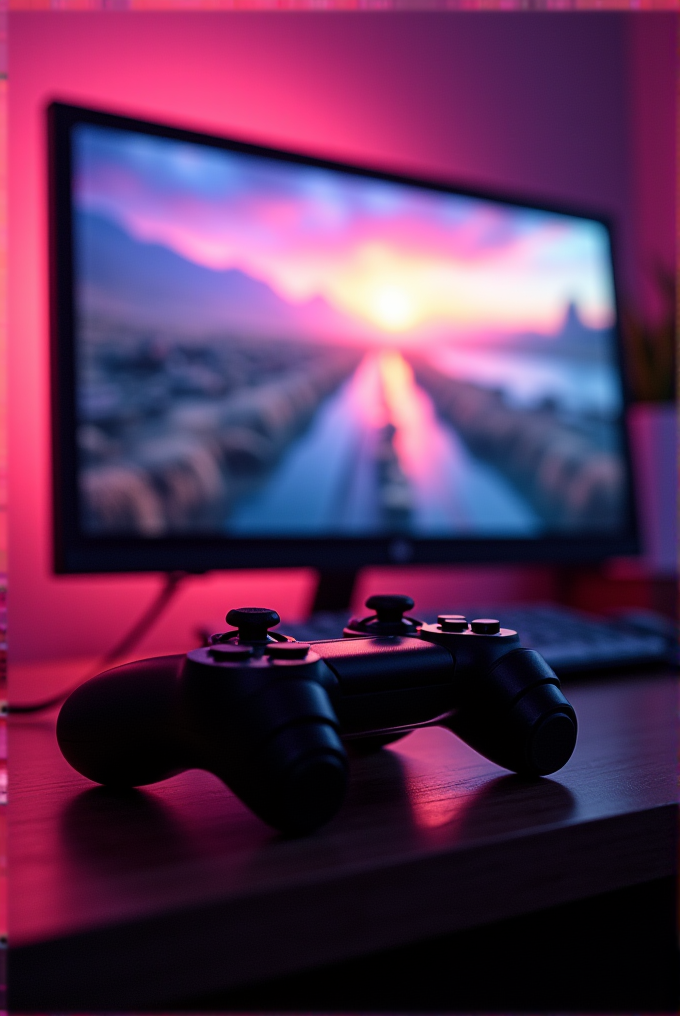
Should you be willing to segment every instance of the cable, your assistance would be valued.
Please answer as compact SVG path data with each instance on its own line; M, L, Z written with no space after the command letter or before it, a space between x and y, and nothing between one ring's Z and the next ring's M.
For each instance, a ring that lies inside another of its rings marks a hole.
M174 571L166 574L162 588L146 610L127 633L100 659L95 668L88 672L85 676L65 690L47 699L40 700L34 703L7 704L6 712L13 714L21 714L38 712L50 708L66 699L74 689L128 653L142 638L160 617L175 596L180 586L188 576L188 572Z

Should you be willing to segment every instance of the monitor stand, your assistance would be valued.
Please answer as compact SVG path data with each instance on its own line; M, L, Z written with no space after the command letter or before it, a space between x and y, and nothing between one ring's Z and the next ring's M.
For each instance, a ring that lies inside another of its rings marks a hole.
M312 614L324 611L349 611L351 607L352 597L358 570L328 570L322 569L319 574L319 579L312 607Z

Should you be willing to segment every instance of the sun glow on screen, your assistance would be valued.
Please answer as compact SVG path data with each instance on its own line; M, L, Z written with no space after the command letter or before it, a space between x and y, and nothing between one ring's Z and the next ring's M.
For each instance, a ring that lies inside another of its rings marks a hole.
M387 282L376 287L370 305L370 315L375 323L384 330L398 332L407 329L413 325L416 319L414 302L409 293L399 286Z

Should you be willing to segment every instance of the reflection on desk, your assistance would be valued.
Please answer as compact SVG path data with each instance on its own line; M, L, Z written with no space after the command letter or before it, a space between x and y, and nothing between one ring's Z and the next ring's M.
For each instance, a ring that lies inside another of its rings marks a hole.
M215 777L195 770L153 787L122 794L94 786L70 769L59 753L54 734L55 715L12 718L10 734L11 794L10 988L12 1009L36 1011L142 1008L246 984L492 922L670 875L675 864L675 679L658 673L568 687L580 720L579 742L571 762L551 778L528 782L504 772L440 728L418 731L375 755L353 759L349 797L334 821L311 837L287 841L263 825Z

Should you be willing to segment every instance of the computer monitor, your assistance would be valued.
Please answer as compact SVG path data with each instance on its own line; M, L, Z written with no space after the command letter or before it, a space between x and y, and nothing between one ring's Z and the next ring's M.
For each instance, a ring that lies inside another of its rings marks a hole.
M54 102L49 108L51 217L52 359L55 563L56 572L168 571L304 565L349 572L367 564L526 561L589 561L636 550L636 530L625 422L625 400L609 225L600 217L317 158Z

